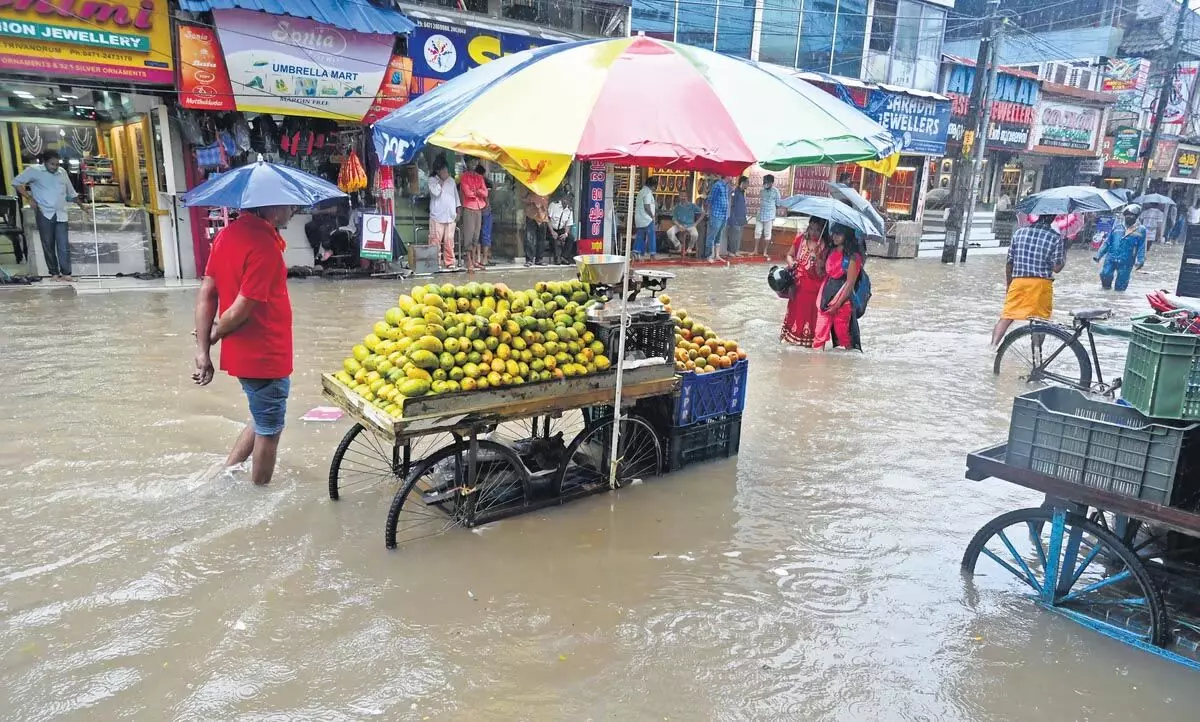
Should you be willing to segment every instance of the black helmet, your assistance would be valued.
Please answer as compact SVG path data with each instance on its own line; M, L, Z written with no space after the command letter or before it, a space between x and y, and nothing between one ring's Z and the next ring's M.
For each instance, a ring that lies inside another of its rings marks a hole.
M770 288L781 298L787 298L795 282L794 275L790 269L782 266L772 266L768 273L767 281Z

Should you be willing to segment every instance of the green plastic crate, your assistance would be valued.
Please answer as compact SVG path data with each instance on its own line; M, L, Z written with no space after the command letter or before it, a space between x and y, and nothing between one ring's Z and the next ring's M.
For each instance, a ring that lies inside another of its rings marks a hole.
M1149 417L1161 419L1200 420L1200 335L1174 332L1166 325L1142 321L1133 326L1122 384L1122 398L1134 408Z

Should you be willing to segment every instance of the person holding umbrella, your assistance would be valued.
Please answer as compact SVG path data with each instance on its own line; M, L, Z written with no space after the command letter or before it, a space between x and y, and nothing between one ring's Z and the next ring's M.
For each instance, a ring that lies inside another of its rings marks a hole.
M812 347L822 351L831 340L835 347L846 349L862 349L858 336L856 312L852 298L863 264L863 255L852 228L835 223L830 226L825 255L824 279L818 298L818 312Z
M1150 247L1165 236L1166 215L1157 202L1146 205L1140 216L1139 221L1146 231L1146 248Z
M1131 204L1124 209L1123 213L1125 228L1113 228L1108 237L1094 256L1094 262L1104 261L1100 274L1102 288L1107 290L1115 286L1115 290L1121 292L1126 290L1134 267L1141 269L1145 262L1146 230L1139 223L1138 219L1142 209L1138 204Z
M333 185L295 169L260 161L213 177L183 197L184 206L240 208L241 214L216 236L195 305L194 318L196 348L192 378L197 385L207 386L215 377L211 349L220 343L220 368L238 380L248 400L251 419L239 435L226 461L227 466L237 466L252 457L251 478L256 485L267 485L272 479L281 434L284 427L293 365L292 311L287 285L287 268L282 254L286 245L278 230L287 226L298 207L307 207L328 199L347 197Z
M811 216L803 234L798 233L786 258L787 265L792 271L795 283L792 289L780 334L780 341L812 348L817 324L818 300L824 279L825 248L823 237L825 220Z

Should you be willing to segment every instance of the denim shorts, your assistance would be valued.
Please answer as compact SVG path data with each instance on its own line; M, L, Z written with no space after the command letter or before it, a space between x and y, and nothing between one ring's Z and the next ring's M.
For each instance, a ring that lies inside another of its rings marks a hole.
M290 390L290 378L274 379L260 379L238 378L248 399L255 433L260 436L278 436L282 431L285 424L287 401Z

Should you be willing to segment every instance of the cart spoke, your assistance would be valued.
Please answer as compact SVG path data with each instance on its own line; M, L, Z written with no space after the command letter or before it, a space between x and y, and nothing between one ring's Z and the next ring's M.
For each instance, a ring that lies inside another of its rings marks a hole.
M1073 573L1069 583L1066 588L1073 588L1075 584L1099 554L1101 547L1098 545L1093 545L1091 550L1078 566Z
M1125 581L1131 577L1131 572L1126 570L1117 574L1089 585L1058 600L1058 603L1066 603L1111 585Z
M1024 572L1026 578L1033 588L1040 593L1044 591L1041 585L1037 583L1037 578L1033 573L1012 544L1005 532L1002 529L998 535L1001 540L1014 559ZM1042 555L1043 565L1044 570L1044 555ZM988 554L994 558L996 555Z
M985 547L980 551L989 557L1016 577L1020 579L1030 586L1040 595L1041 591L1040 587L1031 576L1027 573L1019 571L990 550Z

